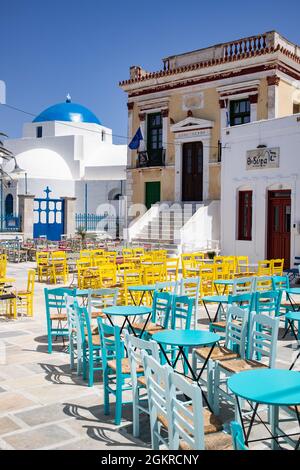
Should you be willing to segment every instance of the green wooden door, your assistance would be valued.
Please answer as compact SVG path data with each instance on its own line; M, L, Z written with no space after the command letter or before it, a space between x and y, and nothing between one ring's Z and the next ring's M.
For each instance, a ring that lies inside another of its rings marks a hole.
M148 210L154 203L161 201L160 200L160 184L159 180L154 182L146 182L145 185L145 203Z

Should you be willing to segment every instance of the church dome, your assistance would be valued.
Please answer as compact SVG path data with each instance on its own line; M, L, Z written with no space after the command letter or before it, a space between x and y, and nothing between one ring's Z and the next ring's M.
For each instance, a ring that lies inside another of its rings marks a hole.
M39 122L54 121L61 121L79 123L92 123L96 124L101 125L101 122L92 111L82 105L71 102L70 96L68 94L66 102L59 103L47 108L38 115L33 121L35 123Z

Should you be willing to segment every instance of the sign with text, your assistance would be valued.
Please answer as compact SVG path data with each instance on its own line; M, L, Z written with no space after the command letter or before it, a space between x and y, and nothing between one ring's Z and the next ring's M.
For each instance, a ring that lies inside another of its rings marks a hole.
M275 148L259 148L252 150L247 151L246 156L246 170L262 169L271 168L279 168L279 159L280 151L279 146Z

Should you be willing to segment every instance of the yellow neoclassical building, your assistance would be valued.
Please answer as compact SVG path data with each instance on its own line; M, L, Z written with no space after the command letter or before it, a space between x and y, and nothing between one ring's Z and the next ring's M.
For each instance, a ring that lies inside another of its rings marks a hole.
M300 47L288 41L274 30L263 34L168 57L163 60L163 69L156 72L147 72L139 66L130 66L130 79L120 82L120 86L128 95L128 119L129 139L133 136L139 125L143 133L147 155L139 155L137 151L128 150L128 183L127 187L128 197L132 202L151 203L151 191L147 193L147 183L152 182L160 183L160 190L156 187L154 196L159 196L160 201L196 201L220 199L220 172L222 145L220 141L221 127L288 115L299 110L300 93L297 88L300 77Z
M130 66L130 79L120 82L120 87L128 94L128 136L130 140L140 126L144 137L144 148L140 147L139 151L128 149L127 170L127 192L128 204L143 203L149 208L158 201L194 202L219 201L221 193L220 178L223 145L221 141L221 129L254 121L270 119L299 112L300 108L300 47L290 42L275 31L240 39L165 58L161 71L149 72L138 66Z

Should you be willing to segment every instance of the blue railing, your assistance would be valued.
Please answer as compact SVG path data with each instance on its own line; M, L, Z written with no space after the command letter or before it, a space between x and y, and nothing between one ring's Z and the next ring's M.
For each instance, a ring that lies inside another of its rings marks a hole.
M19 232L21 229L21 220L19 215L5 215L1 216L0 214L0 232Z
M119 226L123 223L123 219L121 219L117 216L113 216L106 214L101 215L91 214L75 214L75 218L76 230L80 228L86 231L108 232L113 237L119 236Z

